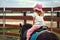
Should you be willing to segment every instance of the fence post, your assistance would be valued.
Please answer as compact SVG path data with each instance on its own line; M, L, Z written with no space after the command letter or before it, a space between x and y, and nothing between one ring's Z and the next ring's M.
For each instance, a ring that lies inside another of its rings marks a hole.
M5 12L5 8L3 8L3 26L2 31L3 29L3 34L4 40L5 40L5 16L6 16Z
M25 11L23 16L26 16L26 12ZM24 20L24 24L26 24L26 20Z
M53 30L52 31L53 26L53 6L51 9L51 33Z
M57 28L59 28L60 24L60 22L57 22ZM60 17L60 13L58 11L57 13L57 17Z

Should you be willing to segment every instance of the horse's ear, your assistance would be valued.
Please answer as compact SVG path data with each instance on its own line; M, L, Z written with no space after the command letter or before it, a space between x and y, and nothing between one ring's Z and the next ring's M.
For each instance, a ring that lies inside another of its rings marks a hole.
M22 27L22 24L20 22L20 27Z

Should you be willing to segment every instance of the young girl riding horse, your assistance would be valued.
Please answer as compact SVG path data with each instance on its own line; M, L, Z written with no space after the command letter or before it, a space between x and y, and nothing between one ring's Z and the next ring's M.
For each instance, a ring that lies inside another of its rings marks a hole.
M28 30L26 35L27 39L25 40L29 40L30 37L33 32L46 24L44 24L44 18L43 20L44 16L44 13L42 9L42 5L40 4L36 4L34 8L33 7L34 12L33 17L33 26Z
M48 29L40 27L40 29L34 31L31 36L29 40L59 40L56 34L52 32L48 31ZM20 31L21 32L20 37L21 37L20 40L26 40L26 36L27 30L31 28L32 26L32 24L27 24L21 25L20 23L20 28L21 26Z

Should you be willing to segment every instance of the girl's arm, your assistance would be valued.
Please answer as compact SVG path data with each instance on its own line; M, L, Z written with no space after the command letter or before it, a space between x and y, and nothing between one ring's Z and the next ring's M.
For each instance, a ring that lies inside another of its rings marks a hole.
M41 10L41 16L45 17L44 16L44 12L45 11Z

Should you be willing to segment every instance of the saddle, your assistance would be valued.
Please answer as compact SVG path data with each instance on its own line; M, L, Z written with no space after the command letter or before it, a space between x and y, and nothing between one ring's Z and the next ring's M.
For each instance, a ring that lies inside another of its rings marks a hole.
M35 40L37 36L40 34L41 34L41 32L49 30L48 29L48 27L46 26L41 26L40 28L34 31L31 35L30 40ZM34 38L35 36L35 39Z
M45 30L49 29L48 28L47 26L41 26L40 28L35 31L39 32Z
M44 30L48 30L48 27L46 26L41 26L40 28L34 31L31 35L35 33L36 32L40 32Z

